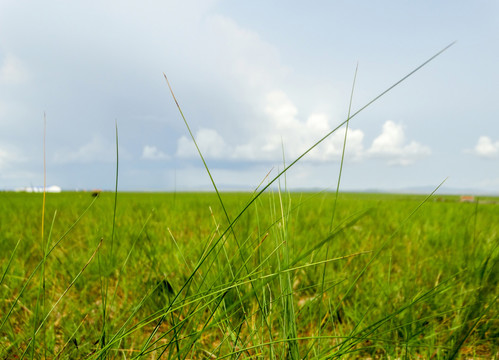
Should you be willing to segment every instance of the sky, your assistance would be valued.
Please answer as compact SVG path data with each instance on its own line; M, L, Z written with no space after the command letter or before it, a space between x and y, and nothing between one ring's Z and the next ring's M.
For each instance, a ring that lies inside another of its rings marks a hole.
M456 44L352 118L348 128L340 189L346 191L374 190L395 191L436 188L443 180L448 191L499 194L499 120L497 106L499 99L499 3L495 1L299 1L226 1L220 0L76 1L48 0L41 2L0 0L0 190L43 185L44 139L47 185L56 185L66 190L87 189L114 189L116 166L116 137L119 157L119 191L187 191L212 189L210 179L164 79L165 73L216 184L222 190L251 190L267 182L347 118L355 73L358 66L350 111L354 113L454 40ZM289 189L336 190L345 136L345 125L333 133L287 171L285 184Z

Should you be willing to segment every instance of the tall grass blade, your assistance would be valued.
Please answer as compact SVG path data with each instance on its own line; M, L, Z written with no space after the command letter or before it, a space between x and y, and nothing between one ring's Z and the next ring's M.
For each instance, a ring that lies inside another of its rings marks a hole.
M186 126L199 155L208 174L213 187L217 195L217 197L222 208L228 224L227 231L229 230L234 238L242 261L244 262L243 255L241 251L241 247L238 240L233 228L234 223L230 218L227 211L218 189L207 164L187 121L175 96L172 88L165 73L163 74L175 103ZM262 309L262 305L258 295L255 293L255 298L260 309ZM225 235L226 231L220 237L218 241L213 245L213 249ZM269 331L269 335L271 336L270 324L266 323L266 325ZM249 272L245 264L245 269L248 274Z
M56 301L38 326L35 332L35 335L40 331L50 315L58 305L62 299L67 293L82 274L87 267L91 262L95 256L100 247L102 243L103 239L101 239L93 253L87 262L83 267ZM34 343L35 336L29 340L29 341L26 347L25 351L21 357L21 359L29 348L32 342Z
M44 119L43 142L43 185L42 208L41 231L42 257L44 260L46 256L45 249L46 251L45 242L44 229L45 219L46 197L46 115L44 112ZM39 308L39 304L40 300L42 304L42 311L44 311L45 287L45 261L43 261L41 271L42 275L40 281L38 294L36 303L35 308L35 313L33 321L33 330L34 332L32 336L33 341L33 345L31 355L31 359L35 358L34 357L36 340L35 339L36 334L35 331L37 325Z
M358 62L356 67L351 91L346 124L341 157L339 172L335 194L331 218L330 222L329 231L330 233L332 231L335 217L336 213L337 203L343 168L346 147L348 131L349 127L349 122L353 100L355 86L358 70ZM318 306L317 326L319 339L322 334L322 328L321 324L322 320L322 300L320 300ZM327 267L327 263L324 264L321 283L322 283L321 290L320 294L324 294L324 285ZM326 260L328 257L330 248L328 243L326 250ZM320 339L317 345L317 351L320 352Z
M115 137L116 159L115 185L114 194L113 214L110 251L108 255L108 260L106 265L114 268L116 258L114 254L114 243L116 231L116 218L117 206L118 190L119 168L119 154L118 129L117 120L115 120ZM102 274L101 276L101 287L102 309L102 317L103 321L102 330L100 337L100 343L102 348L106 343L107 331L109 326L108 321L108 314L107 310L108 306L109 277L108 275L102 282ZM101 265L100 256L98 257L99 269Z
M481 266L477 271L479 278L479 288L474 297L464 316L463 323L461 327L452 337L454 344L449 354L448 359L456 359L462 346L485 314L496 306L497 308L497 301L499 297L497 293L499 289L499 254L493 254L499 247L499 242L492 250ZM493 297L490 302L486 303L487 299Z
M28 277L22 287L18 295L13 302L7 313L2 320L0 326L0 330L2 330L4 326L11 314L25 290L27 286L31 281L34 276L45 260L46 259L42 259L35 267L34 269ZM68 229L49 250L45 258L47 258L52 252L67 236L79 222L82 218L88 211L96 201L97 197L95 197L89 205L79 216L76 220Z
M0 285L2 284L10 267L17 249L21 241L21 239L19 239L16 244L11 254L4 270L1 278L0 279Z
M117 203L118 191L119 168L119 159L118 134L118 130L117 119L115 122L115 135L116 157L116 164L115 183L114 196L113 219L111 239L111 256L113 253L113 248L115 236L116 220Z

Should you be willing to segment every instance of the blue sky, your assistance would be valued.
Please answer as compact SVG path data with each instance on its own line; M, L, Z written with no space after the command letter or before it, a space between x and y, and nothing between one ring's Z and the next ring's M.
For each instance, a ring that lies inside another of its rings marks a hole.
M210 189L210 182L162 75L166 73L217 184L223 189L253 189L271 172L273 176L283 167L283 151L287 164L346 119L356 63L359 67L352 107L354 112L449 43L457 41L454 46L353 119L350 124L341 188L345 190L377 189L391 191L410 188L434 187L447 177L446 187L492 193L499 193L499 122L496 106L499 96L499 4L494 1L422 1L418 2L400 1L318 1L310 3L294 1L100 1L70 2L49 0L39 3L3 0L0 4L0 190L43 184L43 117L46 112L47 183L67 189L113 189L115 168L115 121L118 125L120 161L119 189L159 191ZM329 189L336 186L345 128L341 129L291 169L286 177L289 188Z

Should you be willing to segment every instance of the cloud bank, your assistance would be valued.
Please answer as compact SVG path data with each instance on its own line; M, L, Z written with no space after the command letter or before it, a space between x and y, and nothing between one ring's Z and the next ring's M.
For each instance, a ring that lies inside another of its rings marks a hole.
M245 143L239 144L232 139L226 140L215 130L202 128L195 135L196 141L204 157L210 159L254 162L278 161L282 159L283 153L288 160L293 160L300 156L319 140L333 129L326 114L320 113L314 113L304 120L300 120L297 115L298 111L291 101L281 92L273 92L268 95L268 103L265 109L268 116L267 127L262 129ZM403 126L392 121L385 121L381 132L366 150L364 143L365 134L362 130L350 127L348 131L345 156L348 160L358 162L370 159L381 159L389 165L408 166L431 154L430 147L415 141L407 141L404 131ZM346 128L342 127L333 133L319 145L307 154L303 161L318 162L339 161L342 154ZM198 157L198 153L192 140L183 135L178 141L176 156L186 159Z

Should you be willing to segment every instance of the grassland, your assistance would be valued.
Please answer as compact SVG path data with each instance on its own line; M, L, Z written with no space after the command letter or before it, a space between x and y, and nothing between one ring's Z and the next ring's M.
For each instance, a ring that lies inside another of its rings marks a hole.
M0 192L0 353L2 359L34 358L87 359L183 359L222 358L231 359L414 358L432 359L455 358L493 358L498 356L499 206L492 201L484 203L459 203L457 197L434 197L373 194L340 194L333 218L334 193L293 193L268 191L241 213L252 195L248 193L221 193L225 211L214 193L146 194L118 193L114 218L115 194L105 192L95 198L86 193L47 194L43 237L42 232L42 194Z

